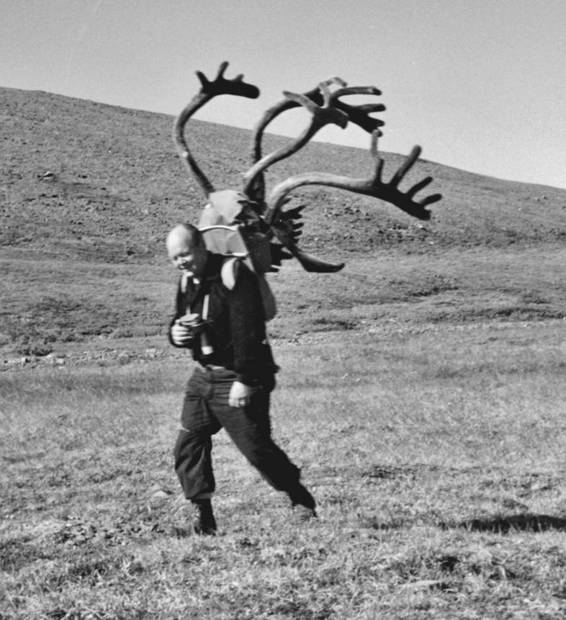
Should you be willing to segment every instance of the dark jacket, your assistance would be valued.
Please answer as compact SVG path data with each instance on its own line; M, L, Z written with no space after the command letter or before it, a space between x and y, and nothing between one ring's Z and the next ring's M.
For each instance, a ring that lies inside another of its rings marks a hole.
M176 312L171 324L187 313L199 313L202 317L204 296L209 295L208 323L204 330L206 341L212 346L212 353L206 354L202 351L203 335L197 335L186 347L191 349L194 360L204 365L208 364L222 366L235 372L238 380L247 385L254 385L262 382L277 370L266 336L263 305L256 275L244 264L238 261L236 265L236 279L234 288L230 290L223 284L220 271L226 258L215 254L209 254L205 272L198 286L189 278L184 289L180 278L176 299ZM169 340L175 346L179 346L173 343L169 333Z

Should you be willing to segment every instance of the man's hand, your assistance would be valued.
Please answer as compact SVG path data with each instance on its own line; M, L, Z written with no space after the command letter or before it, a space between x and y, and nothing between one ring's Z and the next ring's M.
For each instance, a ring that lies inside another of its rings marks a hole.
M249 403L251 395L252 389L251 387L242 383L238 381L234 381L231 387L229 398L229 405L232 407L244 407Z
M176 321L171 327L170 331L171 339L175 345L180 346L184 346L189 344L192 339L194 333L192 329Z

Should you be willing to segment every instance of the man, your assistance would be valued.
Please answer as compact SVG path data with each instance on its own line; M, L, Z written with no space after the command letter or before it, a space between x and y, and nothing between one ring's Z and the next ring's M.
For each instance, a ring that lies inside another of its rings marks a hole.
M215 486L211 460L212 436L223 427L237 447L273 488L287 493L293 506L303 519L315 516L315 501L309 492L300 482L300 471L272 440L269 412L270 394L275 385L274 375L277 369L266 336L263 304L256 276L243 262L208 252L198 228L188 225L177 225L167 236L167 250L170 259L182 273L177 292L175 316L170 326L169 337L173 346L189 348L197 364L188 382L183 404L180 430L174 451L176 471L185 496L196 508L196 519L192 529L199 534L214 534L217 528L211 501ZM179 533L187 533L186 528L178 526Z

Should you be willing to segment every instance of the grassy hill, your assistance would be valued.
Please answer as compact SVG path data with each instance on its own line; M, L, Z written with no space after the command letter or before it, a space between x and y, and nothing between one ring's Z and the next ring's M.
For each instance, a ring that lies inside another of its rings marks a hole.
M178 220L195 219L204 197L180 165L171 140L172 118L165 115L126 109L40 92L30 92L0 88L3 143L1 166L2 226L0 241L3 247L37 249L60 255L118 261L137 259L152 260L162 254L162 241L169 227ZM431 191L442 191L445 200L434 206L434 219L423 227L392 207L378 201L344 192L315 188L296 194L310 206L304 241L307 246L327 248L330 243L340 250L351 252L399 245L412 250L435 246L504 246L515 243L528 244L563 240L566 234L566 190L505 181L473 174L424 160L412 174L422 176L430 174L436 179ZM249 131L193 120L192 139L198 158L218 188L239 187L241 174L248 165ZM298 170L323 170L361 177L372 165L366 150L314 143L294 158L275 166L267 181L275 182ZM386 171L399 164L399 155L387 155Z
M40 93L1 89L2 119L0 289L0 618L58 618L363 619L565 618L566 614L565 357L566 190L502 181L423 161L415 174L434 174L433 190L445 195L423 228L393 208L346 193L313 189L300 195L311 204L303 244L323 256L347 260L339 274L306 274L293 260L270 278L281 312L268 326L280 371L272 406L274 436L296 462L317 499L319 519L297 525L284 496L269 489L222 432L215 436L218 537L174 538L167 523L178 487L170 457L190 356L168 345L164 336L177 276L165 258L163 240L172 223L195 219L204 201L173 153L170 117ZM248 132L214 124L193 123L200 159L221 186L236 186L246 165ZM360 177L370 164L365 151L313 143L293 162L280 164L269 177L273 181L299 168L332 170ZM389 170L400 159L388 154Z
M180 220L196 221L204 199L177 159L171 140L172 117L125 109L46 93L1 89L3 140L1 179L2 324L0 345L22 353L48 354L57 343L90 340L98 336L148 336L162 333L175 277L165 260L163 242L169 228ZM446 315L481 317L503 316L560 318L563 314L560 270L563 256L558 252L566 233L566 190L502 181L423 161L413 175L434 175L433 191L442 191L445 200L433 206L433 220L422 225L385 203L345 192L316 188L300 193L298 201L308 204L302 245L325 257L347 259L347 270L331 277L306 275L294 264L287 264L281 274L271 279L283 310L271 326L274 335L283 337L336 328L358 328L364 321L399 315L398 302L434 299L440 303L427 314L428 319ZM197 156L218 187L239 187L240 176L248 164L249 131L194 121L194 141ZM370 168L370 157L364 150L314 143L290 160L275 166L267 181L273 183L298 170L327 170L360 177ZM452 311L443 306L446 297L456 297L467 304ZM401 156L390 154L386 156L386 170L398 165ZM280 144L285 138L269 137L270 145Z

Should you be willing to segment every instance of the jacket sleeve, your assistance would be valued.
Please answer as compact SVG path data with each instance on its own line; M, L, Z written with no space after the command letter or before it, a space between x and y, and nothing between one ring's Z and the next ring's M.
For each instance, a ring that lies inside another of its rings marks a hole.
M181 281L180 279L177 288L175 303L175 314L171 320L168 326L167 335L169 343L173 346L179 348L191 348L192 343L188 343L184 345L179 345L175 343L172 339L171 334L171 328L177 319L184 315L186 312L186 305L185 296L181 289Z
M239 265L234 290L228 291L229 313L233 348L234 368L238 381L248 385L252 384L259 379L261 374L267 371L264 367L265 329L263 307L256 277L245 265Z

